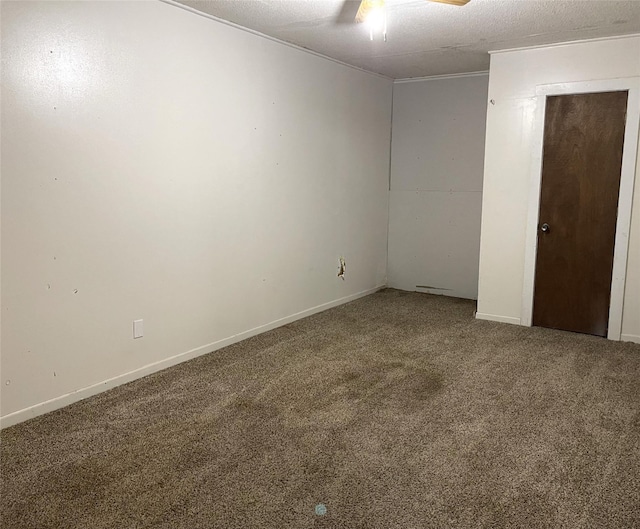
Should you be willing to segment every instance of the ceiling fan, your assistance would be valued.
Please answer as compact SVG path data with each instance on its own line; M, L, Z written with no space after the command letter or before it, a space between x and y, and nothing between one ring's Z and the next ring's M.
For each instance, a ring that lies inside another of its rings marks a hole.
M355 21L359 23L365 22L370 14L376 10L384 9L384 0L361 0L358 10L356 14ZM428 1L435 2L457 6L464 6L471 0L426 0Z
M384 0L362 0L356 14L356 22L362 22L366 21L369 15L373 12L384 8ZM454 6L462 6L467 4L472 0L426 0L429 2L437 2L441 4L448 4Z
M361 0L355 18L355 23L361 23L368 22L371 27L371 37L373 41L373 28L378 27L382 32L386 41L386 17L384 8L385 0ZM441 3L456 6L463 6L470 2L470 0L428 0L426 1Z

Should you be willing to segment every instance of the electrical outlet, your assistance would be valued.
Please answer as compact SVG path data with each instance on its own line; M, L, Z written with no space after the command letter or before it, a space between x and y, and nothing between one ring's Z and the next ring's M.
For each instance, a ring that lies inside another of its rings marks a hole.
M133 338L135 339L143 337L144 333L143 319L139 319L141 320L134 320L133 323Z

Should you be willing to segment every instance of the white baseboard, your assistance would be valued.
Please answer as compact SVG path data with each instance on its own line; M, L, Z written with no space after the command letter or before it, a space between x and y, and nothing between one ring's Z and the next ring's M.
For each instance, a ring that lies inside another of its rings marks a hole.
M640 336L636 335L626 334L622 334L620 340L623 341L628 342L632 342L640 344Z
M518 325L522 324L520 318L516 318L512 317L496 315L489 314L477 312L475 316L477 319L497 322Z
M56 410L113 388L194 358L203 355L292 322L369 295L386 287L384 285L329 302L311 308L229 337L162 360L84 388L0 417L0 429L8 427L49 412Z
M521 320L518 318L503 316L489 314L483 313L476 313L476 319L506 323L510 324L521 325ZM623 341L636 343L640 343L640 336L636 335L626 334L622 334L619 341Z

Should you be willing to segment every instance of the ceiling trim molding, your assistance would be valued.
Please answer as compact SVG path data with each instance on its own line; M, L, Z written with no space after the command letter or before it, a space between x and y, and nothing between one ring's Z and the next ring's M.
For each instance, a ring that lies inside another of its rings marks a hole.
M398 84L407 83L427 81L434 80L444 80L449 79L469 77L488 76L490 72L487 70L483 70L485 71L467 72L452 74L446 74L430 76L410 78L402 78L394 80L394 84Z
M360 72L383 79L390 81L394 81L394 79L379 73L370 71L344 62L303 47L290 43L231 22L197 10L189 6L177 2L173 0L160 0L161 2L181 9L214 21L254 35L308 54L324 59Z
M640 33L633 33L631 34L619 35L586 39L580 39L548 44L518 47L496 50L492 50L488 52L491 55L519 51L531 50L549 48L568 46L576 44L625 39L640 37Z

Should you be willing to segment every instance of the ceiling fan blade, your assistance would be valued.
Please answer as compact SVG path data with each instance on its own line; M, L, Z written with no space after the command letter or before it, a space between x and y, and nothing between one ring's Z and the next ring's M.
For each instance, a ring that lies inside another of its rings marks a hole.
M428 1L441 3L458 6L463 6L467 4L471 0L430 0Z
M354 20L360 4L360 0L345 0L343 3L339 13L337 15L334 20L334 24L352 24L356 21Z
M359 7L354 20L358 23L364 22L367 17L373 10L383 8L384 6L384 0L362 0Z

